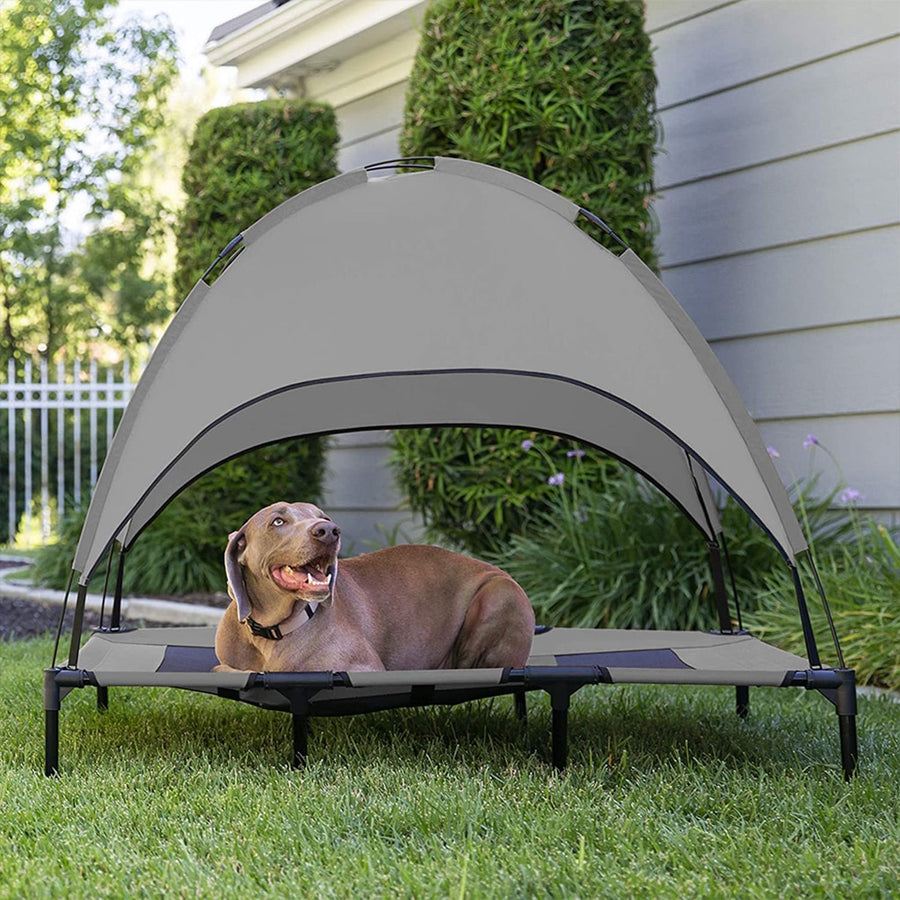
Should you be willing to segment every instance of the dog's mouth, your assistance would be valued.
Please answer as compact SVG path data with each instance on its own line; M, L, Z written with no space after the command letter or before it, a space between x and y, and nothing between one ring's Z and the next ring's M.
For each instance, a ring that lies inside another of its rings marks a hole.
M331 592L334 561L331 557L322 556L303 564L298 563L274 566L270 570L270 574L275 584L287 591L295 592L306 598L325 599Z

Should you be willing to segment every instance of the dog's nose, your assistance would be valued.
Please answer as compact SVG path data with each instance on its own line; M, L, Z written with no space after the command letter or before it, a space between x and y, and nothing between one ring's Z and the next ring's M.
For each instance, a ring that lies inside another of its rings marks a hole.
M340 529L334 522L318 522L311 527L309 533L315 539L325 544L332 544L336 542L340 535Z

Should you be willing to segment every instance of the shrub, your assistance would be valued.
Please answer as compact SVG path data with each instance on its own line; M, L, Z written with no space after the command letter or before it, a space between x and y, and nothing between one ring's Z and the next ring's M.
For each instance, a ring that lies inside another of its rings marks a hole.
M582 627L701 629L718 627L705 537L667 497L631 471L605 468L603 478L587 478L591 468L588 456L577 459L571 478L551 488L545 508L529 521L527 529L512 536L508 547L490 555L490 559L519 581L530 597L539 619L547 625ZM785 562L766 535L737 503L729 499L720 512L742 613L753 611L776 583L789 590L792 583ZM815 500L815 481L806 483L795 500L803 506L809 534L822 553L840 545L852 528L847 519L835 518L829 508L835 494ZM544 471L553 472L560 461L548 456Z
M204 475L173 500L137 539L127 556L124 589L127 594L181 594L224 590L223 554L229 533L238 528L257 508L280 499L299 500L318 496L325 468L324 447L320 441L294 440L252 451ZM65 588L86 509L85 505L65 516L58 543L43 548L37 555L33 576L44 585ZM102 588L102 577L94 577L92 590Z
M855 669L859 683L876 685L900 691L900 568L900 548L895 537L883 526L872 522L858 523L855 539L836 545L827 553L818 555L818 568L847 666ZM767 579L768 590L763 593L760 608L748 618L755 634L789 651L805 656L805 646L793 595L775 580ZM824 608L814 595L809 600L811 620L817 635L828 635L828 630ZM828 644L819 643L823 658L836 663Z
M273 100L212 110L198 121L182 179L187 199L180 221L175 287L186 291L238 232L281 203L310 186L336 175L338 134L333 109L326 104L299 100ZM229 529L242 523L253 511L279 499L316 501L320 496L324 470L324 441L320 438L306 438L273 445L228 462L189 487L136 544L131 566L159 573L153 580L165 592L201 590L200 585L220 584L222 542ZM183 555L186 542L196 547L196 555ZM198 522L193 532L189 523Z
M509 429L448 428L400 431L394 434L392 461L399 484L413 509L422 515L428 538L479 556L496 553L535 516L544 512L555 491L547 480L570 477L583 453L590 464L579 467L586 482L606 480L619 470L615 464L591 450L584 451L574 442L553 436ZM550 455L557 460L552 471L547 469Z
M198 120L182 180L187 199L179 220L177 258L174 282L178 296L185 296L232 238L280 203L311 186L336 175L338 135L334 111L326 104L300 100L273 100L214 109Z
M650 42L644 31L642 3L617 0L435 0L426 11L422 37L411 74L400 141L401 153L410 156L457 156L496 166L529 178L573 200L603 218L649 265L653 266L652 157L657 138L654 98L655 82ZM423 515L430 536L481 554L495 548L520 530L526 518L543 510L548 492L533 480L532 460L520 458L519 446L529 434L507 430L424 430L399 433L394 438L393 466L399 484L414 510ZM553 438L538 439L548 451L557 445Z
M619 0L438 0L428 7L407 93L400 147L405 156L458 156L513 171L566 196L603 218L649 266L654 264L653 239L654 229L648 206L652 195L652 158L658 135L655 113L655 78L650 41L644 30L642 3Z

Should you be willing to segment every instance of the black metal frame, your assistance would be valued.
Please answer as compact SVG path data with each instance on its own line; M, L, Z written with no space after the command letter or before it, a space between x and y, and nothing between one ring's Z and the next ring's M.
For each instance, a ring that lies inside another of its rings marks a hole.
M381 711L392 708L432 705L448 705L507 694L514 695L516 715L523 722L526 717L525 692L540 690L549 695L552 713L550 762L559 772L566 767L568 758L568 714L572 695L587 684L615 684L607 668L596 666L527 666L520 669L505 669L499 683L490 686L436 690L437 685L411 685L409 691L377 696L366 694L354 699L346 697L334 702L319 699L314 705L310 702L313 696L335 688L353 687L349 674L343 672L251 673L243 690L218 689L219 696L269 709L283 709L285 702L291 715L293 749L291 762L294 767L303 767L308 756L308 721L310 717L348 715ZM851 779L858 766L855 672L845 669L811 669L789 673L781 687L797 687L818 691L834 705L838 716L842 768L845 780ZM75 688L97 687L99 709L108 709L108 690L92 672L83 669L55 667L44 671L45 746L45 775L52 776L59 772L60 714L62 699ZM737 714L743 717L748 713L749 686L737 686Z

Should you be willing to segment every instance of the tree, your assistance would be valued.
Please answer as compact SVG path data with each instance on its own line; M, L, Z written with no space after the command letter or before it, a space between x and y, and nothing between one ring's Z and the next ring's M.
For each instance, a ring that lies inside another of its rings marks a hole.
M164 279L146 269L148 249L158 235L163 212L142 181L142 167L165 120L165 95L176 74L176 43L171 27L166 22L110 21L114 0L9 0L0 6L0 299L3 339L0 363L35 352L50 360L64 344L112 336L132 343L145 339L145 327L168 313Z
M407 94L400 148L404 156L457 156L494 165L533 180L579 204L600 217L651 267L656 263L653 247L654 223L649 209L653 190L652 159L657 137L654 70L649 38L644 32L642 3L625 0L435 0L428 8ZM444 428L397 432L394 436L393 470L413 509L422 514L432 539L446 541L478 554L490 554L526 527L530 518L546 510L553 493L547 477L561 477L582 450L558 438L510 430ZM603 466L581 467L581 478L604 478ZM596 236L613 251L621 249L604 233ZM548 470L550 456L561 461Z

